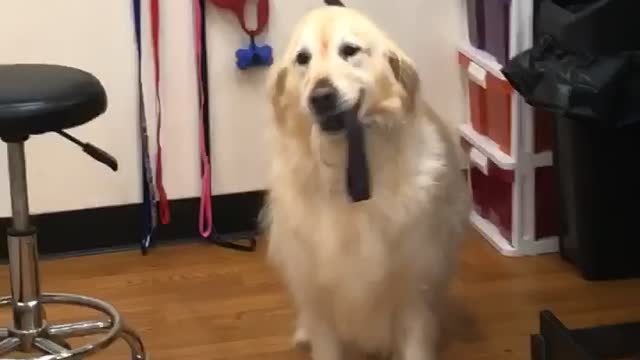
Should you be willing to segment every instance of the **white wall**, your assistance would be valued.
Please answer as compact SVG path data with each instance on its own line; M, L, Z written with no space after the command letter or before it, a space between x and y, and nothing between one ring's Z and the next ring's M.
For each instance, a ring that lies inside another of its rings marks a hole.
M93 73L103 82L109 97L109 111L98 119L71 132L111 152L120 161L120 171L116 174L93 161L72 145L56 135L37 136L28 142L28 171L32 209L39 213L140 202L141 182L137 114L136 58L130 0L3 0L0 15L0 63L27 62L57 63L79 67ZM268 150L262 135L269 113L264 91L264 70L241 72L235 70L233 51L248 40L231 14L208 5L208 42L211 109L211 133L214 192L218 194L263 189ZM193 44L191 2L186 0L161 0L161 21L163 124L162 136L165 186L171 199L199 195L199 168L195 62ZM414 57L420 69L428 99L441 116L459 122L464 115L464 100L454 47L462 36L461 0L407 0L400 2L364 0L346 0L347 4L365 10ZM321 5L321 0L271 0L271 23L265 36L277 53L283 46L294 20L310 8ZM0 217L10 213L6 167L6 147L0 146L0 203ZM152 153L155 148L155 124L152 107L148 107ZM153 89L148 86L147 105L153 104ZM148 65L144 76L151 85L152 68Z

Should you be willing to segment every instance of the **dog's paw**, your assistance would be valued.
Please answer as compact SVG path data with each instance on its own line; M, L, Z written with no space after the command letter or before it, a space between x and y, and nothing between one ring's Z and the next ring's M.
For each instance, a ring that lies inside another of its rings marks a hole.
M297 348L306 350L310 349L310 339L308 334L305 328L301 327L298 327L295 332L292 339L293 346Z

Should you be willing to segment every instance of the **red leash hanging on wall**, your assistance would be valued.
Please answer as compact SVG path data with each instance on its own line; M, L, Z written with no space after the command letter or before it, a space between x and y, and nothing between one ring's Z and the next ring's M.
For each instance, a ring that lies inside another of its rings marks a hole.
M168 199L163 182L162 156L161 135L162 113L162 104L160 90L160 67L159 44L159 29L160 23L159 4L159 0L150 0L150 5L151 25L154 69L154 78L156 90L156 96L157 140L156 169L156 186L159 198L159 212L161 223L167 225L170 221L170 211Z
M209 135L207 123L208 118L206 88L207 84L205 66L206 68L206 60L204 28L204 6L205 4L203 0L193 0L194 30L194 40L197 72L198 76L198 100L199 122L199 147L201 163L201 193L199 215L199 232L202 237L207 238L212 234L213 228L211 191L212 181L211 175L210 154L207 138Z

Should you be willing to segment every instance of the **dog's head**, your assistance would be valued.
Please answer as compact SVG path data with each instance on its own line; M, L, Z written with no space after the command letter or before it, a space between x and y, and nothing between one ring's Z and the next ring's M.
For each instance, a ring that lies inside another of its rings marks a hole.
M361 118L373 121L392 121L405 118L415 110L419 87L419 79L412 61L380 29L364 16L352 9L340 7L325 7L310 11L295 28L286 50L272 70L269 84L273 105L277 114L282 115L285 111L301 115L285 118L279 115L277 121L307 121L310 126L316 125L326 133L340 132L345 126L343 113L357 107ZM282 124L297 127L302 124ZM400 116L374 116L387 114ZM390 127L394 124L383 124Z

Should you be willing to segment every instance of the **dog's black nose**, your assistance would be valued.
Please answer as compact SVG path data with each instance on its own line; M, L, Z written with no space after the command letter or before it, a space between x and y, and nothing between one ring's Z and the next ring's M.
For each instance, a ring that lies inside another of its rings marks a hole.
M338 104L338 91L328 78L322 78L316 82L315 86L311 92L309 101L312 109L316 114L321 116L330 114L336 111Z

